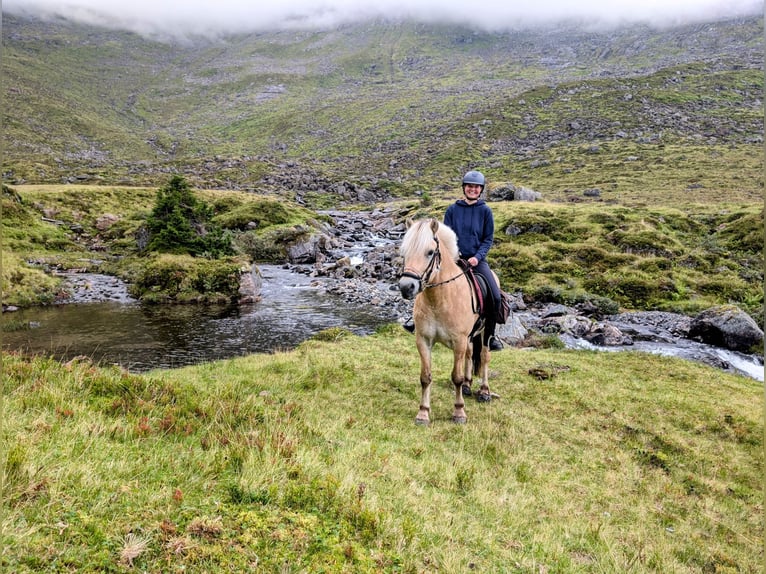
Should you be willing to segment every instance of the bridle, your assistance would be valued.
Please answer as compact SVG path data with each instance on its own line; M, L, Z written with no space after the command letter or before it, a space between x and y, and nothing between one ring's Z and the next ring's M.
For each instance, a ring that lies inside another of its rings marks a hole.
M433 238L436 243L436 247L430 261L422 274L410 267L404 267L401 277L407 277L416 280L419 285L419 291L422 291L449 283L465 275L465 270L450 279L434 283L428 282L432 274L439 269L441 261L441 256L440 245L438 237L434 236Z

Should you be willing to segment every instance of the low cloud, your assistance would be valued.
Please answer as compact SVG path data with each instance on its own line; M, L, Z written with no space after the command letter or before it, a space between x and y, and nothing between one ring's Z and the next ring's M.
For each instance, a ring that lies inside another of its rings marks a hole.
M539 2L514 2L503 0L381 0L374 2L354 0L278 0L270 3L248 0L184 0L131 0L127 2L110 0L5 0L2 7L4 12L20 15L64 18L80 22L133 31L146 35L214 36L227 33L249 32L279 29L327 28L374 18L393 19L411 19L422 22L455 24L478 30L499 31L565 21L575 21L585 26L596 27L643 23L656 26L670 25L763 14L763 0L580 0L551 0Z

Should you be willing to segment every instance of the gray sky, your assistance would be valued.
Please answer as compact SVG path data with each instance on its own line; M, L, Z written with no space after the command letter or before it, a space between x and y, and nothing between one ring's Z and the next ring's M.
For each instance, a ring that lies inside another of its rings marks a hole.
M255 31L264 29L326 27L372 17L409 18L427 22L463 23L473 28L494 31L512 29L564 19L575 19L593 26L638 23L661 25L695 22L722 17L763 14L763 0L408 0L73 0L6 0L1 4L5 13L64 16L71 19L149 34L161 34L181 30L188 34L217 35L221 33Z

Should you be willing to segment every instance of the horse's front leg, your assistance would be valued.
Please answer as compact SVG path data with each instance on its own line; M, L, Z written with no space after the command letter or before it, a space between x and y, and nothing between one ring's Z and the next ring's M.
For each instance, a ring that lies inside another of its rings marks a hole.
M453 351L453 360L452 381L455 388L455 398L454 409L452 419L454 423L463 424L467 423L467 416L464 408L463 385L466 381L465 370L465 362L468 351L468 345L466 341L465 343L455 344Z
M418 336L416 344L419 352L421 364L420 376L421 392L421 397L419 409L415 422L419 425L428 425L430 422L430 394L432 378L431 367L431 344Z

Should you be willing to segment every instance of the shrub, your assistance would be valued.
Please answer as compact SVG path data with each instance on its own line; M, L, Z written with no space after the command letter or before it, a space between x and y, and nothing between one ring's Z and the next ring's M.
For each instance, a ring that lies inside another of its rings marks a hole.
M272 199L260 199L231 208L225 214L217 215L214 220L224 228L229 229L246 230L251 223L256 225L259 229L274 225L284 224L290 222L290 214L287 208L283 204L276 200Z
M292 244L297 240L306 236L307 232L303 227L277 228L269 230L265 233L246 232L237 237L237 246L244 253L251 257L254 261L263 262L284 262L287 258L287 246Z
M212 302L235 298L239 292L241 262L231 258L216 260L199 259L186 255L174 255L166 254L155 258L147 263L138 276L131 288L132 294L143 301L152 303L167 302L203 301Z
M737 250L742 250L754 253L761 253L764 246L764 210L756 214L745 214L739 213L732 215L718 235L718 236L729 248Z
M595 308L595 312L593 314L597 316L607 316L617 314L619 311L619 304L610 298L587 293L574 295L572 302L574 305L587 304Z
M549 285L543 285L533 290L530 294L531 300L542 303L557 303L561 304L565 303L565 296L562 290L557 287Z
M624 252L628 253L648 256L665 257L671 257L682 252L681 246L671 237L658 231L646 229L638 231L630 232L619 230L614 230L606 238Z
M490 251L489 258L489 263L500 277L503 284L507 282L522 284L539 271L540 265L539 259L527 249L513 244L498 244Z
M593 275L583 282L585 289L614 300L628 308L637 309L654 309L661 300L676 299L677 289L672 280L666 277L654 277L639 271L630 271L624 274L609 274Z
M588 221L601 225L607 230L614 230L625 222L626 218L623 214L600 212L591 214L587 217Z
M741 279L730 274L723 276L706 276L701 280L696 283L695 288L702 294L715 296L717 300L723 301L736 300L744 296L747 292L747 284Z
M173 176L168 184L158 190L155 207L147 220L147 227L151 237L146 249L148 251L182 254L188 254L194 256L218 257L232 254L231 238L218 226L210 222L213 214L211 207L194 196L187 182L181 176Z

